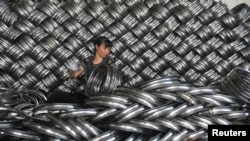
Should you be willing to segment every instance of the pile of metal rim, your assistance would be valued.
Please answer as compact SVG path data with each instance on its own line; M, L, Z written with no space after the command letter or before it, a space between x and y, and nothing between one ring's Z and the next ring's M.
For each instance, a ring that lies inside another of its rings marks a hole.
M52 141L59 140L88 140L92 141L111 140L117 141L130 140L155 140L159 141L172 140L178 141L207 140L207 133L208 125L243 125L250 124L249 119L250 115L249 111L250 107L249 99L243 99L239 97L244 96L250 90L246 89L238 93L238 96L230 89L229 93L225 91L222 85L228 82L234 75L243 81L238 81L237 85L243 86L249 82L247 77L241 75L249 74L249 70L238 68L237 71L232 73L224 82L220 82L204 87L198 87L189 83L184 83L177 77L164 77L148 81L134 88L123 86L118 87L113 94L100 93L97 95L92 95L86 99L84 104L68 103L46 103L46 97L38 91L24 90L16 90L4 83L0 84L0 88L1 104L0 109L1 113L0 118L0 138L12 140L48 140Z
M158 1L152 0L118 1L105 0L51 1L3 0L0 3L0 111L0 139L17 140L110 140L207 140L207 125L214 124L228 125L233 124L249 124L249 89L250 29L250 7L245 4L241 4L230 10L221 2L210 0L166 0ZM100 35L108 36L114 43L111 56L116 58L116 65L122 74L122 78L114 71L108 71L106 77L114 80L111 85L101 85L102 81L97 78L90 80L90 83L99 82L95 90L94 84L86 88L89 97L84 104L66 103L60 103L46 104L47 94L53 92L72 92L78 85L77 81L68 79L68 67L73 63L80 61L93 53L93 47L91 40ZM115 85L121 86L115 89Z
M194 84L198 86L205 86L223 78L235 67L242 66L249 61L250 55L249 44L250 46L250 10L249 6L245 4L241 4L229 10L226 4L212 0L163 0L159 1L151 0L119 1L107 0L103 1L95 0L79 0L75 1L65 0L45 0L41 1L33 0L19 0L18 2L14 0L1 0L0 6L0 81L8 83L17 89L22 88L39 89L45 92L72 92L78 86L78 82L73 80L69 80L67 71L70 64L78 62L92 54L94 49L91 41L98 36L102 35L106 36L112 40L114 45L112 49L111 57L116 58L116 64L123 75L123 80L122 85L130 87L135 87L146 81L164 76L181 76L183 81Z

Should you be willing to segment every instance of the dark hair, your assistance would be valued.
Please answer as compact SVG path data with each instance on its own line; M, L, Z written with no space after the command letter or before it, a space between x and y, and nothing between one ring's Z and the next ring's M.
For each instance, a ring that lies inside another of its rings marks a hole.
M112 47L112 43L108 38L104 36L101 36L97 38L93 41L94 46L95 45L101 46L99 45L104 44L105 44L105 47Z

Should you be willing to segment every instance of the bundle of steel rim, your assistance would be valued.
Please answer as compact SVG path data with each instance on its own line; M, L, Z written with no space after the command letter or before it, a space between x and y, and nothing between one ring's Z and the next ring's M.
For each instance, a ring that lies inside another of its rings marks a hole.
M90 75L87 81L85 89L85 95L87 96L91 96L101 94L99 93L113 94L117 87L121 85L122 83L122 76L120 72L115 68L111 66L107 65L100 65L102 66L98 66Z
M250 92L249 83L250 85L250 70L248 65L248 69L246 68L236 68L231 71L228 75L221 83L221 84L228 93L233 95L244 101L249 104L250 102L249 96Z

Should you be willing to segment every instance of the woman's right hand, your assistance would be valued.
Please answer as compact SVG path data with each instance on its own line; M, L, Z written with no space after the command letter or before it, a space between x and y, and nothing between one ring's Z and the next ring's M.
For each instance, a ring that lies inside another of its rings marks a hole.
M80 69L76 71L69 70L71 71L67 72L69 73L69 77L70 79L74 79L78 77L85 72L83 67L80 67Z

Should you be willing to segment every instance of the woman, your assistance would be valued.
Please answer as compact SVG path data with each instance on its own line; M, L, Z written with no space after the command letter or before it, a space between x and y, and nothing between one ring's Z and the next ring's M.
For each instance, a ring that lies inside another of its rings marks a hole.
M72 71L74 70L69 70L69 78L72 79L77 79L83 84L80 84L79 88L73 93L57 93L53 94L49 97L47 102L50 103L60 102L71 103L82 103L84 98L86 98L84 95L84 88L83 86L86 82L92 71L96 68L101 65L110 65L114 62L113 59L109 58L109 55L111 51L112 43L109 39L103 36L99 36L93 43L95 48L95 54L83 60L80 64L80 65L79 69Z
M69 73L69 77L72 79L78 78L85 75L86 77L84 78L88 78L93 70L99 66L102 65L109 65L113 63L114 61L114 60L108 57L111 51L112 43L109 39L103 36L99 36L94 42L95 52L94 56L91 56L83 60L83 63L80 63L80 67L79 70L75 71L70 70Z

